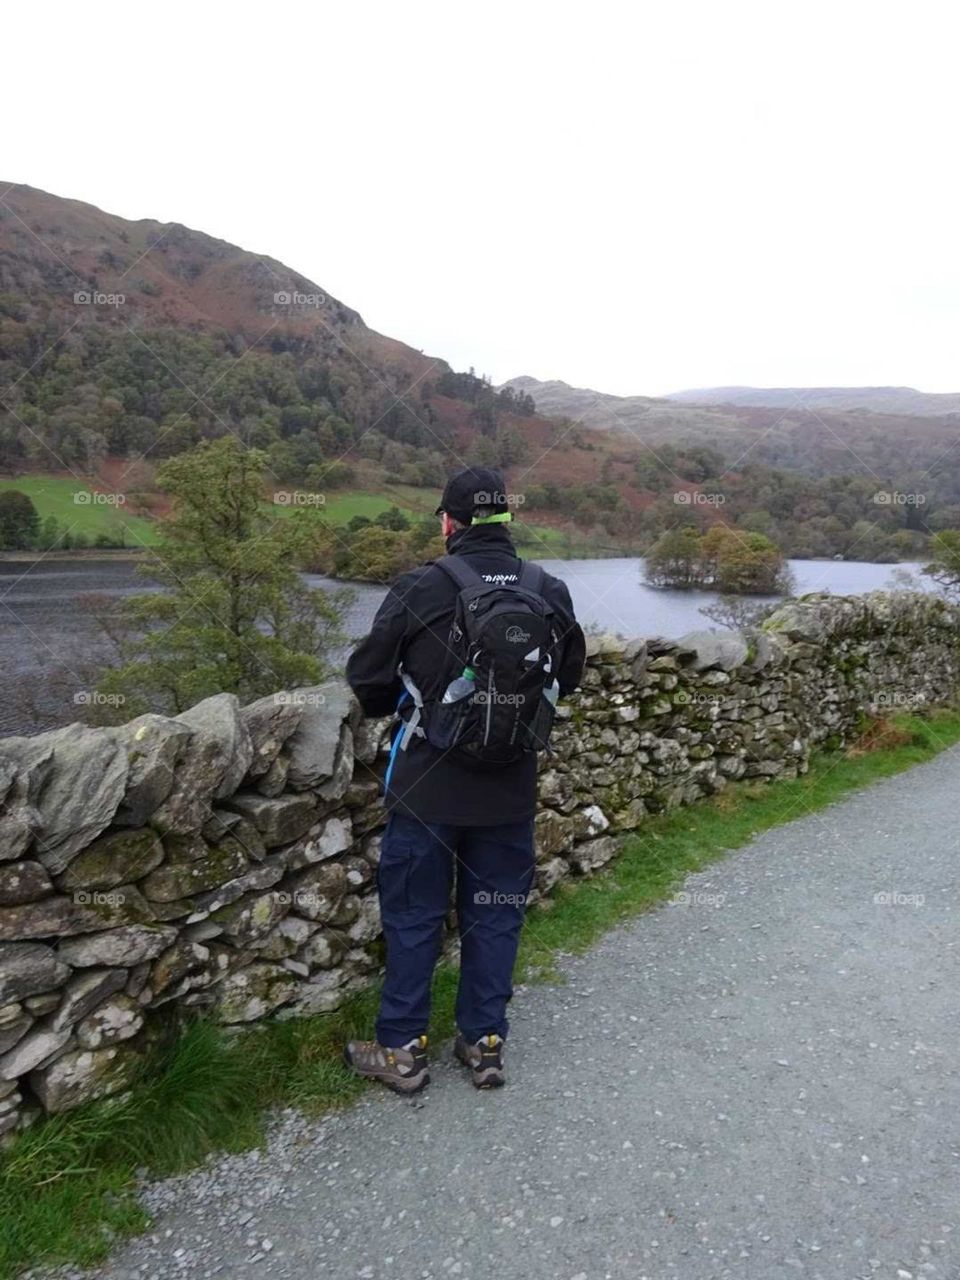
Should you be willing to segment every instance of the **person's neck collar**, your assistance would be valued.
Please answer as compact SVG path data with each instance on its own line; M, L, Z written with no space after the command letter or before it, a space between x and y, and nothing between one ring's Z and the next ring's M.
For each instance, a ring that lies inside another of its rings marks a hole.
M462 547L481 543L502 545L505 549L514 550L514 545L508 525L500 523L474 524L456 530L446 541L447 553L454 553Z

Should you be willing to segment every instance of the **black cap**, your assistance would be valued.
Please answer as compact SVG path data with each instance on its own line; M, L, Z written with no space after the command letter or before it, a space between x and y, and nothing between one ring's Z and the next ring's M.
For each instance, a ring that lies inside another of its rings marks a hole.
M509 511L505 482L501 472L495 468L471 467L457 473L448 479L435 514L446 513L463 524L470 524L474 516L481 517L502 514Z

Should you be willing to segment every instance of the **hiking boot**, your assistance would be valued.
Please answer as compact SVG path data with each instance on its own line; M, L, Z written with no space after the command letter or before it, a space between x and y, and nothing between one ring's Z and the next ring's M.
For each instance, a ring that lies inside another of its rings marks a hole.
M455 1044L455 1056L470 1069L473 1083L477 1088L490 1088L503 1086L505 1082L503 1063L504 1039L497 1034L493 1033L482 1036L476 1043L469 1042L462 1034L458 1034Z
M395 1092L406 1094L414 1094L429 1084L428 1060L426 1051L427 1035L420 1035L401 1047L392 1048L380 1045L377 1041L349 1041L344 1049L344 1059L359 1075L380 1081Z

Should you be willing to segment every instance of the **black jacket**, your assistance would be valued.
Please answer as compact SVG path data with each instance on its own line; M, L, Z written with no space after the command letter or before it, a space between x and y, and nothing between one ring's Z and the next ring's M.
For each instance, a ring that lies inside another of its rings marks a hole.
M451 676L447 641L458 592L451 578L431 562L404 574L394 582L379 609L370 633L349 657L346 676L366 715L376 717L394 713L404 686L397 672L401 661L427 702L438 700ZM532 817L536 803L536 755L526 753L517 764L500 769L479 771L453 754L441 752L418 737L412 737L406 750L397 751L386 795L387 808L426 822L469 826L516 822ZM473 525L454 534L447 542L447 553L464 556L479 573L509 581L517 579L520 565L511 536L504 525ZM575 618L568 587L559 579L547 574L543 594L556 614L562 643L557 672L561 696L572 692L580 680L585 654L584 635Z

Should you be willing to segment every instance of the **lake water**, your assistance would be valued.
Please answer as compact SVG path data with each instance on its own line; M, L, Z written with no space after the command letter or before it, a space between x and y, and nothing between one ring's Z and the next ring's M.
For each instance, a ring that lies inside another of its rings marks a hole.
M717 600L716 592L659 590L648 587L642 582L642 561L637 558L588 560L538 560L543 567L567 582L579 621L629 637L659 635L675 638L691 630L717 627L699 611ZM888 565L859 562L811 561L790 561L799 594L815 591L828 591L834 594L859 594L890 586L893 570L911 570L927 588L930 580L921 578L919 564ZM349 634L359 636L368 632L378 605L385 595L385 587L354 583L357 598L348 618ZM339 585L317 575L308 579L316 586Z
M55 560L49 557L36 563L0 560L0 735L31 731L75 718L63 704L74 684L79 691L88 684L75 668L110 662L112 649L80 604L97 596L119 597L143 591L146 585L133 560L84 558ZM540 561L546 569L567 581L580 621L628 636L660 635L676 637L688 631L715 626L698 611L716 599L715 593L653 590L642 583L639 558L598 560ZM891 574L898 568L918 572L919 566L826 561L791 561L800 593L819 590L840 594L856 594L891 585ZM365 635L386 588L370 584L354 584L355 600L346 617L346 631L352 638ZM39 714L34 710L38 688L56 671L61 672L53 708L42 699ZM344 585L310 574L310 584L323 587Z

